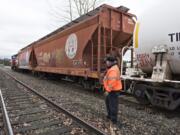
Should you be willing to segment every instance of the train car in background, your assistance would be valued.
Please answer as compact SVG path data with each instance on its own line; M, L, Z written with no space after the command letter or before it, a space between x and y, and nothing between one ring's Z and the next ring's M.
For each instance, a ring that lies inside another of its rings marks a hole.
M171 110L177 109L180 105L180 28L180 22L179 7L180 1L178 0L170 1L172 0L166 0L166 3L162 0L156 3L151 7L145 10L141 16L138 19L134 33L134 38L133 42L134 46L129 48L131 50L134 57L131 57L131 66L124 72L122 66L121 70L122 76L125 82L131 82L131 91L137 98L141 103L145 103L164 108ZM127 50L126 46L123 50Z
M46 36L22 49L18 54L18 69L27 69L36 72L54 73L63 75L79 81L85 86L96 86L101 80L101 73L105 70L104 57L110 54L115 55L119 60L119 65L120 67L121 54L121 50L124 46L128 46L131 44L135 23L134 19L135 15L128 13L128 9L122 6L117 8L112 7L108 5L103 5L76 19L68 24L60 28Z
M18 67L18 62L17 58L18 54L14 54L16 55L11 56L11 68L12 70L16 70Z

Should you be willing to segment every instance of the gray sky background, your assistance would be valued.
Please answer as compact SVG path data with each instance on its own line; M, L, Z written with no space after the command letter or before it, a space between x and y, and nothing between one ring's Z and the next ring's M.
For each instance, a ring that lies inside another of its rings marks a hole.
M51 32L57 28L65 24L65 22L61 21L57 22L57 20L53 19L52 14L52 8L56 7L57 9L58 7L61 12L62 10L62 16L64 15L63 11L65 11L67 7L67 4L68 0L0 0L0 54L0 58L2 58L6 57L10 58L10 56L18 52L21 48L42 37ZM123 5L131 9L129 12L134 13L138 16L140 16L143 11L152 5L157 1L153 0L104 0L103 4L104 3L109 4L116 7Z

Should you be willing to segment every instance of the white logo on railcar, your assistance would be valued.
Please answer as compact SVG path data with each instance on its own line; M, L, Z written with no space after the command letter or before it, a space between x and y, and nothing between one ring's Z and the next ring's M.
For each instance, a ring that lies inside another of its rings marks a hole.
M68 38L66 42L65 49L66 54L68 58L73 59L75 57L77 50L77 38L76 34L71 34Z

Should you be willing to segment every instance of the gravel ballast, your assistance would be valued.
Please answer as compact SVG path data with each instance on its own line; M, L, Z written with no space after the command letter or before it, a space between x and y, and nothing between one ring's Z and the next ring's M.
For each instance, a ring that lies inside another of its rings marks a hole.
M89 122L95 126L108 133L109 133L109 123L106 117L106 111L104 99L97 93L95 93L85 90L81 87L74 83L61 80L57 81L49 80L35 77L30 74L20 73L12 71L6 68L7 69L2 69L12 74L18 79L22 81L37 90L44 95L79 117ZM180 127L179 129L180 121L180 115L179 110L172 112L156 108L142 107L131 105L125 103L120 101L119 107L118 120L122 124L117 124L116 134L129 135L176 135L180 134Z

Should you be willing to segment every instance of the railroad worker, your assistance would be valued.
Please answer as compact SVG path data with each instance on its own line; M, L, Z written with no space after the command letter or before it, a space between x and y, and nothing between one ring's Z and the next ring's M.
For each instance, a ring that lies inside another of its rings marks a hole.
M109 56L105 59L107 68L106 74L103 80L104 87L106 92L105 93L106 97L105 101L107 110L107 118L114 124L118 123L117 122L118 106L118 97L119 93L122 89L122 84L120 78L120 72L119 68L117 64L117 60L116 58L112 56Z

